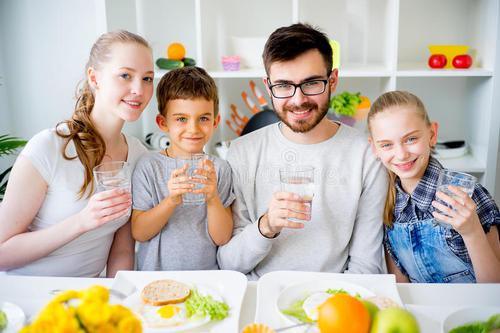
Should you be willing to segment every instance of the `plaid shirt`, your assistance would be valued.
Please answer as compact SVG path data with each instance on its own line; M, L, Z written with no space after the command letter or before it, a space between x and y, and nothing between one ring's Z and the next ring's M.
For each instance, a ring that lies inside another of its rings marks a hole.
M422 220L433 218L432 213L435 209L431 204L435 197L439 172L443 168L436 158L431 156L426 170L414 191L411 195L407 194L402 188L399 177L396 181L396 199L394 213L395 223L408 223L413 221ZM494 201L486 189L481 184L476 183L472 198L477 206L476 211L485 233L489 233L491 226L500 226L500 213L498 208ZM446 241L453 253L466 262L471 263L466 247L462 238L452 227L446 230ZM384 243L387 250L400 270L406 274L392 250L388 241L386 228L384 239Z

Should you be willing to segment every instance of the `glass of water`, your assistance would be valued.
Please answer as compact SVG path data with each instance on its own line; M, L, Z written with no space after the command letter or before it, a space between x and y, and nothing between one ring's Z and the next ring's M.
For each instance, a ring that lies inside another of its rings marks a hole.
M113 161L109 162L105 162L98 165L93 169L94 178L96 183L97 191L99 192L119 188L125 189L130 192L131 188L131 184L130 179L131 175L131 171L129 163L124 161Z
M437 186L437 191L442 192L456 200L461 202L462 200L456 195L448 189L448 186L451 185L459 188L463 191L467 193L469 197L473 197L472 196L477 179L473 176L466 173L451 170L447 169L442 169L439 174ZM436 201L454 210L454 208L436 196ZM439 224L445 227L451 227L450 225L442 221L436 220ZM437 209L436 209L438 213L445 214Z
M279 169L281 189L281 191L294 193L300 196L304 202L308 205L311 210L312 206L312 201L314 194L314 167L306 165L289 166ZM296 222L303 222L300 220L289 217L289 220Z
M193 178L206 178L195 173L195 170L199 169L203 169L202 165L202 161L208 158L208 155L203 153L195 153L197 154L192 154L190 158L182 159L183 158L176 159L176 168L179 169L188 164L186 175ZM202 193L185 193L182 197L183 205L202 205L205 201L205 195ZM194 185L193 190L201 189L205 186L199 183L193 182Z

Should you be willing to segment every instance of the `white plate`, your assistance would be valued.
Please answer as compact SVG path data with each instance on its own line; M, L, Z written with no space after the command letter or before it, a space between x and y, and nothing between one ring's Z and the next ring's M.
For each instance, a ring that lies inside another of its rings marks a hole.
M358 294L363 298L375 296L375 293L361 286L343 281L328 280L322 279L324 280L313 280L301 283L295 284L285 288L279 295L276 303L277 309L281 316L285 325L299 324L301 321L294 317L283 314L282 310L289 308L293 304L308 297L310 295L317 292L325 292L329 289L342 289L351 295L354 296Z
M25 315L23 311L20 307L13 303L7 302L0 302L0 309L6 314L8 322L7 327L1 333L12 333L16 332L22 328L25 322Z
M294 271L275 271L264 275L259 279L257 287L257 302L255 322L264 323L274 328L285 326L279 310L276 305L281 292L286 288L294 284L303 283L310 281L326 281L330 283L343 282L352 283L370 290L378 296L384 296L390 298L402 306L402 302L397 290L394 275L384 274L353 274L331 273L304 272Z
M142 290L145 285L155 280L166 279L173 279L197 287L202 291L206 291L211 294L223 300L230 308L228 317L220 321L212 321L197 327L183 327L182 332L238 332L239 317L244 294L245 294L247 283L247 278L240 272L219 270L220 271L165 271L151 272L129 271L121 271L117 273L112 288L124 292L129 290L133 290L133 294L129 297L132 301L134 296ZM144 332L160 332L156 329L144 327ZM165 329L161 329L162 332L167 332Z
M464 325L472 322L479 321L485 321L489 319L489 317L495 314L500 314L500 307L474 307L464 308L457 311L453 312L446 317L443 322L442 329L442 333L448 333L452 329L458 326Z
M155 307L143 304L141 297L141 290L138 291L126 298L122 303L134 311L141 319L145 328L152 332L159 332L170 333L187 331L204 325L210 321L210 316L196 320L187 319L184 323L176 325L160 327L148 326L147 319L142 315L145 307L155 311L162 306ZM202 296L211 295L216 301L224 301L220 294L213 289L205 286L189 284L191 289L196 289ZM175 304L175 305L184 308L184 302Z

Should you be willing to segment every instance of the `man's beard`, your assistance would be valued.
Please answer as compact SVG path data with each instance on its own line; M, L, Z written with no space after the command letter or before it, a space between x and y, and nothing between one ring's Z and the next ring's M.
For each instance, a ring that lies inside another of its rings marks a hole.
M285 107L281 111L277 111L273 104L274 109L276 114L281 121L290 128L293 132L298 133L304 133L308 132L318 125L328 112L329 106L329 99L320 105L316 104L318 103L306 102L299 106ZM292 125L286 118L286 113L295 111L300 110L308 110L310 109L313 115L312 119L302 120L296 120Z

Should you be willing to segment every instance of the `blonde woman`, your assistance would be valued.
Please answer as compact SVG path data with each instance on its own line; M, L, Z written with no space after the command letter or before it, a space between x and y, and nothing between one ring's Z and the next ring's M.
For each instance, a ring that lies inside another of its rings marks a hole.
M91 170L97 165L106 161L126 161L133 165L145 149L137 139L125 135L121 132L125 122L138 120L151 98L153 91L153 63L151 50L147 42L141 37L126 31L116 31L101 35L92 47L86 69L86 78L79 92L74 114L71 119L60 123L55 128L42 131L33 137L21 153L14 166L0 211L0 269L10 274L96 277L107 267L106 276L113 277L118 269L132 269L134 260L134 243L131 237L129 220L131 208L131 195L127 190L117 189L96 193Z

